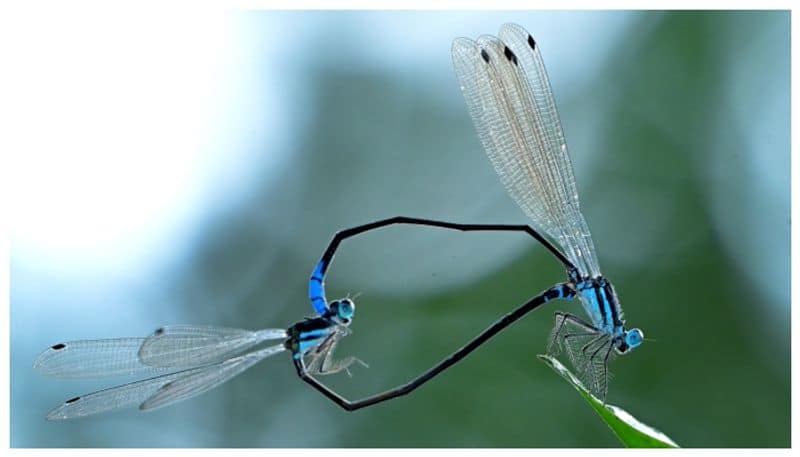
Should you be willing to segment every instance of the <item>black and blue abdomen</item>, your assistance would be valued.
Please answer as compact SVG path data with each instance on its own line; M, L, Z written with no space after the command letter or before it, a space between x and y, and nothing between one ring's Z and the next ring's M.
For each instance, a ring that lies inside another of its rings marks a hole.
M314 309L320 315L324 315L327 311L327 301L325 296L324 285L325 264L324 260L318 263L309 280L309 298Z

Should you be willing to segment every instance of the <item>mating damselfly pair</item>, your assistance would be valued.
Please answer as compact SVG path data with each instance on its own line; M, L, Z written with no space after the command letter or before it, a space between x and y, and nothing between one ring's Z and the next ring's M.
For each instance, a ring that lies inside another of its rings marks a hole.
M607 363L617 354L624 354L640 345L644 337L639 329L626 330L620 305L612 285L600 273L590 232L581 212L572 166L550 84L537 43L521 26L508 24L502 26L498 37L458 38L452 44L453 65L481 142L505 187L534 225L464 224L406 217L389 218L337 232L309 279L309 298L316 314L284 329L248 330L186 325L161 327L148 337L76 341L56 344L41 354L33 366L43 374L65 378L96 377L120 375L149 375L146 379L70 399L47 415L52 420L70 419L137 404L143 410L157 409L198 395L225 382L272 355L289 351L298 376L344 409L354 410L410 393L463 358L502 330L549 300L579 298L589 320L558 311L548 346L550 354L566 353L586 386L597 396L605 400L608 381ZM526 233L543 245L566 269L567 281L551 287L502 317L458 350L411 381L380 394L353 401L343 398L313 376L348 371L353 362L363 363L354 357L334 358L337 343L348 334L356 306L350 298L327 301L323 283L338 246L345 239L393 224L421 225L461 231L506 231Z

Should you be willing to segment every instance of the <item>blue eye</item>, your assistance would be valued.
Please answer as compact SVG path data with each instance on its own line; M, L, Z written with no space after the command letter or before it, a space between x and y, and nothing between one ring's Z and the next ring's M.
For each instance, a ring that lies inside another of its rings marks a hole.
M638 347L642 343L643 339L643 334L641 330L637 329L632 329L626 333L625 340L626 344L632 349Z
M354 312L354 304L349 300L342 300L339 304L337 313L340 318L344 320L348 320L353 316Z

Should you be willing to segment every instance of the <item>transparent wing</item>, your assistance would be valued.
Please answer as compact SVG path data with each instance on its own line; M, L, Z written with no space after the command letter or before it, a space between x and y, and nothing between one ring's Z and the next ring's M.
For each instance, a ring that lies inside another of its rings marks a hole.
M286 338L286 332L282 329L269 329L254 331L205 326L178 325L158 328L149 338L128 338L74 341L56 344L39 355L34 363L34 368L43 375L65 378L94 378L123 375L151 374L168 370L177 370L215 363L231 357L266 340Z
M230 359L202 370L198 370L162 385L156 392L140 405L141 410L151 410L167 406L198 395L216 387L241 373L260 361L285 349L284 345L276 345L267 348Z
M452 50L454 67L471 116L483 145L502 182L514 200L533 221L535 226L560 245L566 255L584 277L600 275L590 233L579 207L576 183L549 81L537 46L522 27L508 24L501 29L502 40L488 36L480 37L477 42L464 38L454 40Z
M47 415L47 420L69 420L140 404L140 409L153 409L175 403L202 393L230 379L264 358L277 353L285 349L282 344L265 349L212 365L167 374L103 390L68 400Z
M36 359L33 366L39 373L48 376L64 378L94 378L107 376L130 375L157 372L158 368L143 364L138 358L138 352L146 338L121 338L116 339L71 341L57 344L41 353Z
M193 372L208 369L206 368L196 368L190 370L167 374L144 380L130 383L77 397L68 400L47 415L47 420L67 420L132 406L139 404L154 394L163 385Z
M286 331L282 329L267 329L256 331L207 326L176 325L162 327L158 329L144 341L138 353L138 357L142 363L152 366L173 368L199 366L218 362L229 358L266 340L281 339L286 338Z

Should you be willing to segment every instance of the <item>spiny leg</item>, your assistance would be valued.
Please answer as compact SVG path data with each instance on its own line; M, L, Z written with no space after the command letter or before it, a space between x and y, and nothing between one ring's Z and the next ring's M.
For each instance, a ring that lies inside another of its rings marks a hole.
M609 348L604 357L604 363L606 378L606 384L608 384L608 381L612 379L613 378L611 373L610 372L607 367L608 367L609 358L613 353L613 343ZM605 403L605 398L603 398L603 399Z
M312 374L326 375L338 373L343 370L347 372L348 376L353 376L348 369L349 366L356 362L368 367L364 362L354 357L348 357L340 361L334 360L333 355L340 339L345 336L351 333L348 327L338 327L317 346L311 350L304 356L307 361L305 365L307 371Z
M568 313L558 311L555 313L556 323L550 336L547 348L547 353L553 356L557 356L560 352L559 341L559 337L566 323L569 322L589 332L594 333L600 332L595 327L587 323L578 317Z
M308 364L307 362L306 368L308 372L314 374L318 374L321 366L321 362L323 358L321 353L312 353L305 355L308 359Z
M365 362L353 356L349 356L340 360L333 360L333 354L338 343L338 341L334 341L325 352L321 364L317 373L322 375L327 374L332 374L337 373L343 370L347 373L347 375L353 377L348 367L357 362L366 368L370 367Z
M581 372L585 370L588 361L585 355L584 349L604 340L607 338L605 334L594 332L586 332L582 333L568 334L562 337L563 344L574 366ZM569 340L572 338L583 337L588 337L591 336L596 336L581 347L580 353L575 353L575 352Z
M350 372L349 368L353 363L357 363L366 368L369 368L368 364L353 356L349 356L340 360L332 360L327 356L326 356L319 371L317 373L322 375L338 373L343 370L347 373L348 376L352 377L352 373Z
M591 390L605 403L605 397L607 389L607 385L608 381L607 376L608 372L607 367L608 358L613 348L613 340L608 340L594 351L589 359L591 367L592 386ZM608 348L601 362L599 363L597 356L607 345Z
M609 339L608 335L601 333L598 337L587 343L581 347L581 354L586 356L589 350L591 350L593 344ZM605 343L599 346L601 347L605 345ZM592 356L594 356L594 352L593 354Z
M607 388L610 378L610 373L608 370L608 364L609 358L613 351L613 343L607 351L603 359L604 383L603 395L601 399L605 405L606 398Z
M566 321L565 316L557 312L556 314L556 323L554 326L548 339L548 343L546 351L549 355L553 356L557 356L560 352L559 339L560 334Z

